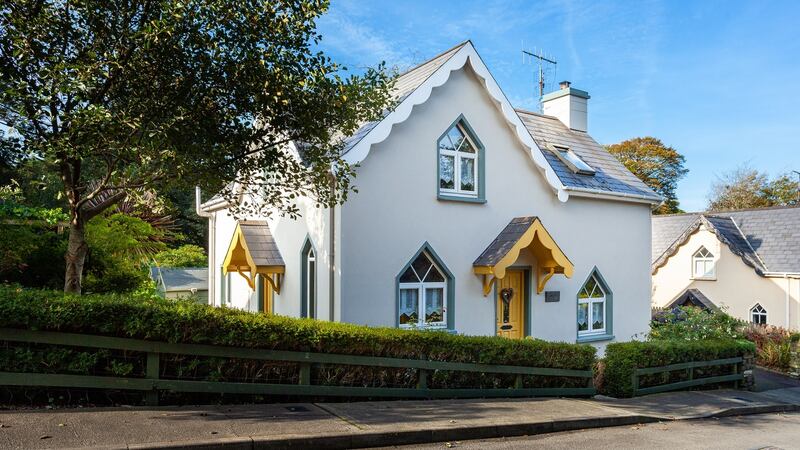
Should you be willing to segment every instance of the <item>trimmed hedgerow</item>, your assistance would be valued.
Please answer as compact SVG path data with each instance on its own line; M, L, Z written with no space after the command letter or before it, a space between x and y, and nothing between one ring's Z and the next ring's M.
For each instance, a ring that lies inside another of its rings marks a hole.
M751 342L744 340L725 339L723 340L705 340L699 341L671 340L640 342L636 341L610 344L606 347L602 370L602 380L601 393L616 397L630 397L633 391L632 378L635 368L657 367L693 361L713 360L754 354L756 346ZM640 387L645 387L687 380L686 370L672 372L645 376L640 377ZM730 373L730 366L699 368L694 370L694 377L699 378Z
M0 287L0 327L55 331L123 337L178 343L190 343L280 350L376 356L444 361L590 370L595 362L595 348L588 345L547 342L533 339L511 340L501 338L454 335L444 332L417 331L370 327L250 313L232 309L211 307L190 302L116 295L92 295L76 296L50 291ZM83 364L67 366L69 355L61 353L59 358L53 358L51 347L6 343L0 350L0 364L25 371L61 371L70 373L143 375L143 355L132 354L115 355L88 349L57 348L79 355ZM293 363L164 355L162 359L162 376L166 378L247 382L297 382L297 365ZM417 381L416 370L352 366L320 366L312 374L315 383L331 385L413 387ZM508 387L514 384L514 375L487 375L461 372L437 371L427 380L430 387ZM584 387L586 380L560 377L523 377L525 387Z

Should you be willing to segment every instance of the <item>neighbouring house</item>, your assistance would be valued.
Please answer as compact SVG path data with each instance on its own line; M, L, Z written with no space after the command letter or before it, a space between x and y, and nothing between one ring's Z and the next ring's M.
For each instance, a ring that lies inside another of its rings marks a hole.
M721 308L735 317L758 324L767 324L800 330L800 207L776 207L715 213L696 213L656 216L652 220L652 300L655 307L672 308L676 306L692 305L712 310Z
M365 124L345 142L344 158L356 167L358 191L344 205L329 209L317 208L310 199L297 200L303 217L293 220L282 216L235 218L229 214L230 204L218 195L198 206L198 213L209 218L210 288L212 304L285 315L378 326L442 330L472 335L530 336L557 341L606 343L630 338L648 330L650 311L649 294L650 210L662 200L587 134L587 93L562 83L561 89L543 97L544 115L513 108L469 40L400 75L393 90L399 102L382 120Z
M164 268L153 266L150 271L150 275L156 284L157 291L164 297L173 299L182 298L194 298L198 302L204 304L208 304L208 269L204 267L200 268Z

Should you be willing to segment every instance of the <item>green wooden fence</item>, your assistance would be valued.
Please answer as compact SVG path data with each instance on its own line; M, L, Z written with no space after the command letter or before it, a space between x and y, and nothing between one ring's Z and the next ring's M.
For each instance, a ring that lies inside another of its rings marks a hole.
M634 396L685 389L690 387L727 382L733 382L738 389L739 384L744 378L741 368L743 361L742 357L704 361L696 361L669 365L667 366L644 368L636 369L632 375L633 393ZM650 375L668 372L678 371L685 370L687 374L687 380L678 382L640 388L640 377L644 375ZM731 374L699 378L695 378L694 369L718 366L727 366L731 366Z
M159 391L304 396L383 397L394 398L456 398L566 396L590 396L596 393L592 380L592 370L576 370L406 359L380 357L270 350L194 344L181 344L92 335L0 328L0 341L6 341L140 352L147 353L144 378L105 376L0 372L0 386L25 386L130 390L145 392L147 404L158 404ZM290 362L299 364L299 384L277 384L160 379L160 363L162 354ZM377 387L313 385L311 374L313 365L347 365L413 369L418 370L417 387ZM428 388L428 375L436 371L454 371L516 375L514 388ZM523 376L563 377L583 379L585 387L567 388L523 388Z

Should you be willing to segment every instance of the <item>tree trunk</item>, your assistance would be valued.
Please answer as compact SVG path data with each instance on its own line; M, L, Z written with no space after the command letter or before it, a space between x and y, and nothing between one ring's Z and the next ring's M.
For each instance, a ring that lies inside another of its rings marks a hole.
M85 259L88 252L88 246L85 235L85 223L83 218L78 214L73 214L74 216L70 224L68 245L65 257L66 265L64 292L80 294L82 289L82 278Z

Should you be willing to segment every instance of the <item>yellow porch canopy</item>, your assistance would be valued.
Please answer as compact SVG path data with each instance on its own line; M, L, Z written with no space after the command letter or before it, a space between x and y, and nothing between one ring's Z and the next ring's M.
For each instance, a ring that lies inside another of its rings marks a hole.
M483 276L483 293L485 297L490 293L495 280L504 278L507 268L516 262L521 251L526 248L537 258L536 283L536 290L537 294L542 292L548 280L555 274L563 274L569 278L573 275L574 267L569 258L565 255L541 222L536 216L514 218L473 263L473 272Z
M268 281L276 293L280 294L281 281L285 270L285 264L266 221L240 221L237 225L223 263L223 276L230 272L236 272L246 279L251 289L255 289L255 276L261 274Z

